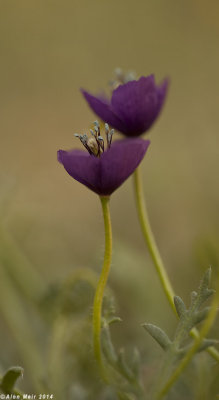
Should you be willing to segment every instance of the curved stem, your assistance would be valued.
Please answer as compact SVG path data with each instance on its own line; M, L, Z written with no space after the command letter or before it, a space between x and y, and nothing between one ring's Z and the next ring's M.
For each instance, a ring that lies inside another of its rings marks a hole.
M151 228L144 198L142 180L140 174L140 166L134 171L134 183L136 202L139 219L141 226L144 238L157 272L163 288L169 302L171 306L176 314L176 310L174 304L174 295L175 295L167 274L159 252L153 233Z
M167 382L161 391L158 395L157 399L162 399L169 391L170 389L187 366L198 349L202 341L206 336L211 328L215 319L217 315L219 298L219 278L218 280L217 289L215 297L212 303L210 311L200 331L198 336L196 337L192 346L190 349L181 361L178 366L174 371L172 375Z
M138 215L144 238L157 272L159 278L164 291L169 302L176 316L177 315L174 303L174 298L175 294L172 286L166 271L161 257L153 234L150 224L145 201L144 197L143 188L140 170L139 166L134 173L134 187L135 191L136 203ZM209 347L207 350L210 355L219 362L219 352L213 347ZM199 334L196 328L192 328L191 334L194 338L198 338Z
M105 381L106 379L104 371L102 356L101 343L101 321L102 307L104 291L107 281L110 269L112 254L112 233L110 216L109 205L109 197L100 197L102 208L104 221L105 233L105 249L103 265L100 277L97 286L94 299L93 310L93 338L94 354L99 366L102 375Z

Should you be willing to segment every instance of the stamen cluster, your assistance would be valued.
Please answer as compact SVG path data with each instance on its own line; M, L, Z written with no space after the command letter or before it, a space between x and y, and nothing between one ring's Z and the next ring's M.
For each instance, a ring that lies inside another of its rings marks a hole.
M90 129L90 132L92 136L90 137L86 134L74 134L75 137L79 138L82 143L89 153L89 154L94 156L96 157L100 157L103 152L104 154L105 148L104 140L103 138L100 134L100 126L98 121L94 121L94 129ZM109 130L109 126L106 122L105 125L105 133L107 145L107 149L109 149L111 145L112 141L112 137L114 132L114 129Z
M114 90L120 85L126 84L127 83L133 80L136 80L137 78L136 73L133 71L129 71L126 73L120 68L116 68L114 72L115 78L110 81L109 84L112 90Z

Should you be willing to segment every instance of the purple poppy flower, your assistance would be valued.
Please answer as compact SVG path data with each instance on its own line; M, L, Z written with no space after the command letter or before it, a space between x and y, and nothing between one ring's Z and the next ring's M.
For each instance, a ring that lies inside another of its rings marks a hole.
M155 80L153 75L145 77L142 77L138 80L132 80L120 85L114 90L113 90L111 99L108 99L102 96L95 96L82 89L82 92L90 107L100 118L125 135L130 137L133 136L138 136L146 132L154 122L158 116L162 108L167 93L168 81L166 78L160 85L156 85Z
M91 130L93 137L89 138L85 135L77 135L80 139L88 151L78 150L77 149L68 151L60 150L58 152L58 160L64 167L68 174L79 182L83 184L96 193L101 196L109 196L134 172L143 158L149 145L150 141L137 138L131 138L115 142L111 145L113 130L109 131L108 125L106 123L107 147L106 151L104 148L104 143L103 139L100 135L99 126L96 122L95 132Z

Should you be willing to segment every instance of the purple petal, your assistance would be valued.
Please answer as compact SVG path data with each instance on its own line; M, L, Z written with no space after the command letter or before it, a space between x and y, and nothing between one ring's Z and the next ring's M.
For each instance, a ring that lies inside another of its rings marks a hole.
M161 110L165 100L167 93L169 85L169 79L165 78L163 81L160 85L157 90L158 94L158 103L157 116Z
M102 155L101 160L102 165L101 172L102 173L101 180L101 190L105 195L109 195L119 187L134 171L138 166L142 160L145 154L150 143L150 140L144 140L139 138L137 139L128 139L114 142L109 151L108 151Z
M109 124L116 129L122 132L124 128L120 119L113 111L112 109L109 101L101 95L102 96L96 96L96 97L92 95L86 91L82 89L81 90L81 91L89 105L96 115L100 117L101 119Z
M58 152L58 161L62 164L69 175L92 190L95 191L98 184L99 177L100 173L100 164L99 159L93 156L89 155L89 153L81 150L72 150L68 151L60 150Z
M160 86L156 85L153 75L142 77L138 80L134 80L120 86L113 91L111 103L102 97L96 97L83 90L82 92L92 110L104 121L110 124L114 128L118 130L127 136L131 137L138 136L146 132L154 122L158 116L162 108L167 93L168 85L168 80L164 80Z
M137 81L131 81L123 85L121 85L113 92L111 104L114 112L123 120L123 124L126 126L126 130L125 134L129 136L136 136L143 133L148 130L158 115L163 103L165 95L165 91L164 88L157 88L154 80L154 76L152 75L146 77L142 77Z
M112 194L135 170L143 158L150 142L142 139L128 139L114 142L109 150L108 150L99 158L94 157L83 151L77 150L66 151L60 150L58 152L58 159L60 163L62 163L67 172L75 179L96 193L102 196L107 196Z

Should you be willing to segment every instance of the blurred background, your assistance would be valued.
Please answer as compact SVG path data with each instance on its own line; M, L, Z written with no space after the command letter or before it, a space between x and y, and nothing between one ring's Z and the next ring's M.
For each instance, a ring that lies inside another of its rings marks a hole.
M74 336L80 312L71 319L71 329L56 318L56 294L69 278L81 271L93 281L100 270L104 247L103 225L99 198L86 188L70 178L56 159L57 150L79 146L73 134L86 132L95 118L79 92L81 86L94 93L107 88L116 67L121 67L124 71L135 70L139 76L154 73L158 82L168 75L171 83L166 103L161 115L148 134L152 143L143 163L144 185L151 221L158 244L176 293L183 297L188 304L190 291L196 288L203 272L209 265L216 267L219 257L218 240L219 236L218 187L219 148L218 121L219 60L218 51L219 26L218 22L219 4L216 0L164 1L130 1L22 0L18 1L0 0L0 47L1 51L0 78L1 133L0 160L0 327L0 367L2 371L13 365L22 365L25 370L23 389L38 390L38 377L46 385L50 378L54 383L63 379L60 359L61 349L55 356L51 349L57 348L56 341L68 331ZM138 346L146 359L147 369L153 363L154 355L160 356L161 352L139 325L145 321L157 324L173 334L176 321L164 297L142 238L137 218L131 178L112 196L111 206L114 241L113 262L109 284L116 298L116 311L124 323L113 327L113 336L117 346ZM71 377L75 383L72 398L68 393L66 398L97 399L85 391L94 384L83 380L77 370L79 363L77 356ZM86 303L79 306L91 313L92 293L87 297L79 292L87 289L81 286L72 301ZM76 342L73 353L85 346ZM53 369L57 370L57 376L51 377Z

